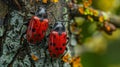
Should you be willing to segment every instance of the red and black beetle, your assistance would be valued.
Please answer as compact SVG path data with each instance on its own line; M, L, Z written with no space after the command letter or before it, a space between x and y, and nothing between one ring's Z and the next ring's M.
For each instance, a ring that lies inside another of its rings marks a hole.
M55 24L52 31L51 32L49 38L48 46L48 50L50 54L51 57L56 58L57 58L64 54L65 50L66 50L67 38L67 32L65 30L65 26L60 22L56 23Z
M36 14L34 15L36 16L34 16L30 19L29 24L27 31L26 37L28 42L33 43L31 44L35 44L40 43L45 36L46 32L48 28L48 21L49 23L47 16L47 14L45 8L41 7L40 6L39 10L37 10Z

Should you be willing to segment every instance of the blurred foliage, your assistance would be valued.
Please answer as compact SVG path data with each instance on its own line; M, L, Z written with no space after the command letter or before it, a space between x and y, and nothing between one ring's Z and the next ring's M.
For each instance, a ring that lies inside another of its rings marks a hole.
M82 29L80 33L80 36L77 37L77 39L82 40L79 42L83 42L81 43L85 42L85 41L87 37L91 37L96 30L97 29L96 25L97 24L89 21L86 21L81 18L76 18L76 23L78 28L81 29ZM82 21L81 22L81 20L82 20ZM79 38L80 38L81 39L79 39Z
M91 22L87 20L85 20L81 18L77 17L78 18L75 18L77 25L78 30L81 30L80 34L77 36L78 42L79 43L77 44L82 44L79 42L83 42L82 43L84 47L84 48L82 47L80 51L80 48L78 49L75 49L79 51L78 53L82 51L82 50L86 51L81 54L82 53L80 53L82 61L83 67L120 67L120 51L119 53L120 49L120 30L118 29L111 35L106 34L104 31L99 31L96 24L98 22L92 21L94 22ZM99 10L111 13L112 14L120 15L120 0L93 0L92 7L98 10ZM82 0L77 0L80 5L82 2ZM80 45L80 47L82 46Z
M119 4L119 8L118 6L115 10L115 14L117 15L120 15L120 6Z
M83 53L81 57L82 59L82 61L83 67L120 67L120 52L119 54L120 48L119 50L120 46L119 44L120 42L119 40L115 40L113 41L108 43L109 45L106 52L103 54L101 54L90 52Z
M115 4L115 0L93 0L93 4L92 4L94 8L99 9L103 11L108 11L112 9L113 7L114 9ZM103 9L103 7L104 7L104 8Z

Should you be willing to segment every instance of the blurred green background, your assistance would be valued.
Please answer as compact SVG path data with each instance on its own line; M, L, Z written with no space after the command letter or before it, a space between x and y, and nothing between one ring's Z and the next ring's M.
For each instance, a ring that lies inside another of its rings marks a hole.
M76 17L76 21L79 26L78 25L78 29L82 29L82 31L80 37L81 37L80 41L83 42L83 45L78 44L75 48L76 50L76 54L79 54L81 57L81 62L83 66L84 67L120 67L120 29L118 29L114 32L113 33L112 35L108 35L104 32L97 31L96 28L97 28L95 23L94 22L90 23L90 22L78 17L77 19ZM93 0L92 7L98 10L100 10L105 12L109 14L113 14L119 16L120 16L120 0ZM82 0L78 0L78 3L81 4L82 2ZM81 47L81 51L80 49Z

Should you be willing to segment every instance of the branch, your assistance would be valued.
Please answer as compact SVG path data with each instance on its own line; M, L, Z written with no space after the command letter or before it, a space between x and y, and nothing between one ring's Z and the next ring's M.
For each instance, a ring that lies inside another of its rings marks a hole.
M116 27L120 28L120 17L112 15L110 17L110 23L114 24Z
M97 24L99 25L100 29L101 29L108 33L108 34L112 34L112 32L116 30L116 26L118 28L120 28L120 17L111 15L109 15L106 13L102 11L97 10L91 7L90 8L90 4L85 2L85 3L80 5L80 6L76 4L70 2L69 4L68 2L68 7L70 11L70 18L73 19L75 18L73 17L82 17L93 22L93 21L97 21L98 23Z

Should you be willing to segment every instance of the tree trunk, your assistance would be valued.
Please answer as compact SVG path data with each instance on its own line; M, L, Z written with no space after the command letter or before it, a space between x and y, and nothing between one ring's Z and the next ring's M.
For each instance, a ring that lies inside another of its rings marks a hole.
M0 32L1 36L0 37L0 67L71 67L70 64L63 62L61 58L54 59L50 57L47 47L48 43L48 38L47 36L51 29L50 27L47 33L46 36L46 37L41 44L37 45L32 45L27 43L26 39L23 39L26 37L22 34L26 32L27 27L23 24L28 23L28 22L31 16L33 16L34 15L30 13L32 12L34 13L38 7L38 6L42 6L44 4L33 2L36 0L30 0L32 1L26 0L20 1L20 3L14 4L14 6L9 3L6 4L11 5L8 10L9 10L8 14L6 15L4 23L0 25L1 30L3 33ZM54 3L50 3L47 9L48 16L50 21L49 24L52 25L55 23L55 19L51 13L49 12L52 12L56 18L61 20L65 20L62 16L63 12L66 12L62 9L65 8L62 6L64 2L62 4L62 0L60 0L60 2L53 4ZM17 2L19 0L13 0L12 3L12 4ZM69 45L67 48L69 49ZM9 0L7 1L8 3L9 1ZM22 37L21 37L22 35L24 36ZM6 0L4 0L5 1L6 3ZM0 3L1 5L1 1ZM2 23L1 21L0 23ZM67 50L66 52L68 52ZM15 7L16 6L18 7ZM20 9L22 10L19 10Z

